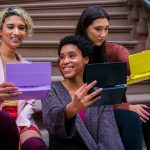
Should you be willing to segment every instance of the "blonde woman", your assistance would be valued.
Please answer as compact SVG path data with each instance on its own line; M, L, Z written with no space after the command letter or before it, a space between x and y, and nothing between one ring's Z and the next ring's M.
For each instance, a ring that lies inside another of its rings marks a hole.
M20 45L23 41L26 36L28 35L32 35L32 27L33 25L32 20L26 11L20 8L15 8L9 7L11 8L6 8L1 11L0 12L0 34L1 38L0 49L0 84L7 84L7 89L5 86L1 86L1 91L0 100L6 100L2 102L1 103L1 109L6 112L8 112L11 116L16 122L20 136L20 140L21 150L45 150L46 148L44 141L42 140L40 132L33 119L32 116L35 111L35 107L34 104L35 100L22 100L8 101L10 96L15 96L22 93L16 93L13 95L6 94L13 88L15 88L15 86L8 83L4 83L6 82L5 76L6 70L6 63L14 62L17 63L28 63L16 50Z

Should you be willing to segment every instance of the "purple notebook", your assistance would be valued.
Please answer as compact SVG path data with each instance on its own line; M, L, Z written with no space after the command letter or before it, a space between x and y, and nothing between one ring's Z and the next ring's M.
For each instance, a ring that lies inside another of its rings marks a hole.
M51 63L49 62L35 62L33 63L10 63L6 65L6 81L12 83L17 87L18 87L18 91L21 91L22 93L23 94L15 98L11 98L14 99L20 99L18 100L25 99L44 99L46 98L51 87Z

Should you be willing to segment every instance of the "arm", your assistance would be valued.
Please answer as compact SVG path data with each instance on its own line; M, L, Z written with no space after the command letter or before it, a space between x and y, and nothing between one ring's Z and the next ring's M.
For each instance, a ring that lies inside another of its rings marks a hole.
M63 103L62 105L63 97L59 97L59 90L56 89L52 87L52 88L49 93L49 95L46 99L42 101L42 109L43 119L45 124L49 131L49 133L51 136L63 139L65 139L73 137L75 130L75 124L76 116L75 116L71 119L67 121L66 122L65 115L65 106ZM65 94L65 91L64 92Z
M117 45L116 47L117 61L118 62L127 62L127 74L130 75L130 71L128 59L129 55L129 50L123 46L121 45Z
M124 108L128 108L128 109L137 113L138 113L142 122L146 123L149 119L150 114L144 109L146 109L150 108L146 105L142 104L137 104L133 105L131 104L127 104L129 105ZM124 47L120 45L117 50L117 52L118 56L117 54L118 61L124 61L128 62L128 58L129 54L128 50ZM130 73L129 69L129 65L128 63L128 68L127 72L128 70L128 76ZM121 109L120 105L118 108L120 107Z
M121 103L123 104L119 104L113 105L114 110L115 109L124 109L129 110L130 108L130 104L128 103Z
M95 91L90 94L87 94L90 89L98 82L94 81L92 82L91 83L87 85L88 84L85 84L82 86L76 91L72 100L68 105L67 103L66 110L66 119L69 119L75 115L81 110L89 106L97 100L100 99L100 96L96 96L102 91L102 88L99 88L99 89Z
M129 66L128 62L129 50L123 46L115 43L107 43L106 47L107 59L109 62L127 62L127 73L129 76L130 72Z
M136 104L134 105L126 103L123 103L123 104L116 106L114 106L114 108L123 109L128 109L137 113L138 113L142 122L146 123L149 119L150 114L145 110L149 108L147 105L141 104ZM124 47L120 45L118 45L117 48L117 53L116 51L117 55L117 60L118 62L122 61L126 61L127 63L127 68L128 66L127 70L128 76L130 73L130 71L128 61L129 52L128 49L127 49Z
M64 97L64 99L68 98L66 96L62 96L62 94L58 92L59 91L63 92L65 94L65 91L59 90L57 89L57 93L56 90L52 88L47 99L42 101L42 105L43 115L44 121L48 129L49 129L50 135L53 135L60 138L70 138L74 135L75 127L75 122L77 113L82 109L89 106L91 104L100 98L99 96L97 97L95 97L96 95L100 93L102 89L99 89L90 94L87 95L88 90L96 84L96 82L95 81L87 85L85 84L82 86L75 92L74 97L73 99L69 100L71 102L65 105L63 104L65 100L63 100Z

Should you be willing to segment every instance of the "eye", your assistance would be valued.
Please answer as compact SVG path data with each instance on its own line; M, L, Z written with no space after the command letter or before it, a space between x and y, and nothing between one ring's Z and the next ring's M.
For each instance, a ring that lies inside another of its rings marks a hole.
M108 26L106 29L105 27L105 31L108 31L109 30Z
M20 30L26 30L26 26L25 25L21 25L17 28Z
M96 31L102 31L102 28L97 28L99 27L95 28Z
M9 29L13 29L14 27L14 25L12 24L8 24L7 27Z
M64 57L65 56L61 55L59 57L60 60L64 59Z
M70 58L74 58L75 56L76 55L72 54L71 53Z

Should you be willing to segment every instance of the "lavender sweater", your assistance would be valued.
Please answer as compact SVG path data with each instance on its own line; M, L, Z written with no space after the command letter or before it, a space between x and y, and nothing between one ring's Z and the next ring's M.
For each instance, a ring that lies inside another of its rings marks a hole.
M104 106L87 108L86 110L84 124L82 121L79 115L77 115L68 121L65 120L65 108L66 104L70 102L71 98L70 94L69 93L65 87L60 83L62 82L54 82L56 83L52 83L52 88L49 93L49 95L47 99L42 101L42 105L43 115L44 122L49 132L49 150L124 150L124 147L122 143L116 123L112 106Z

